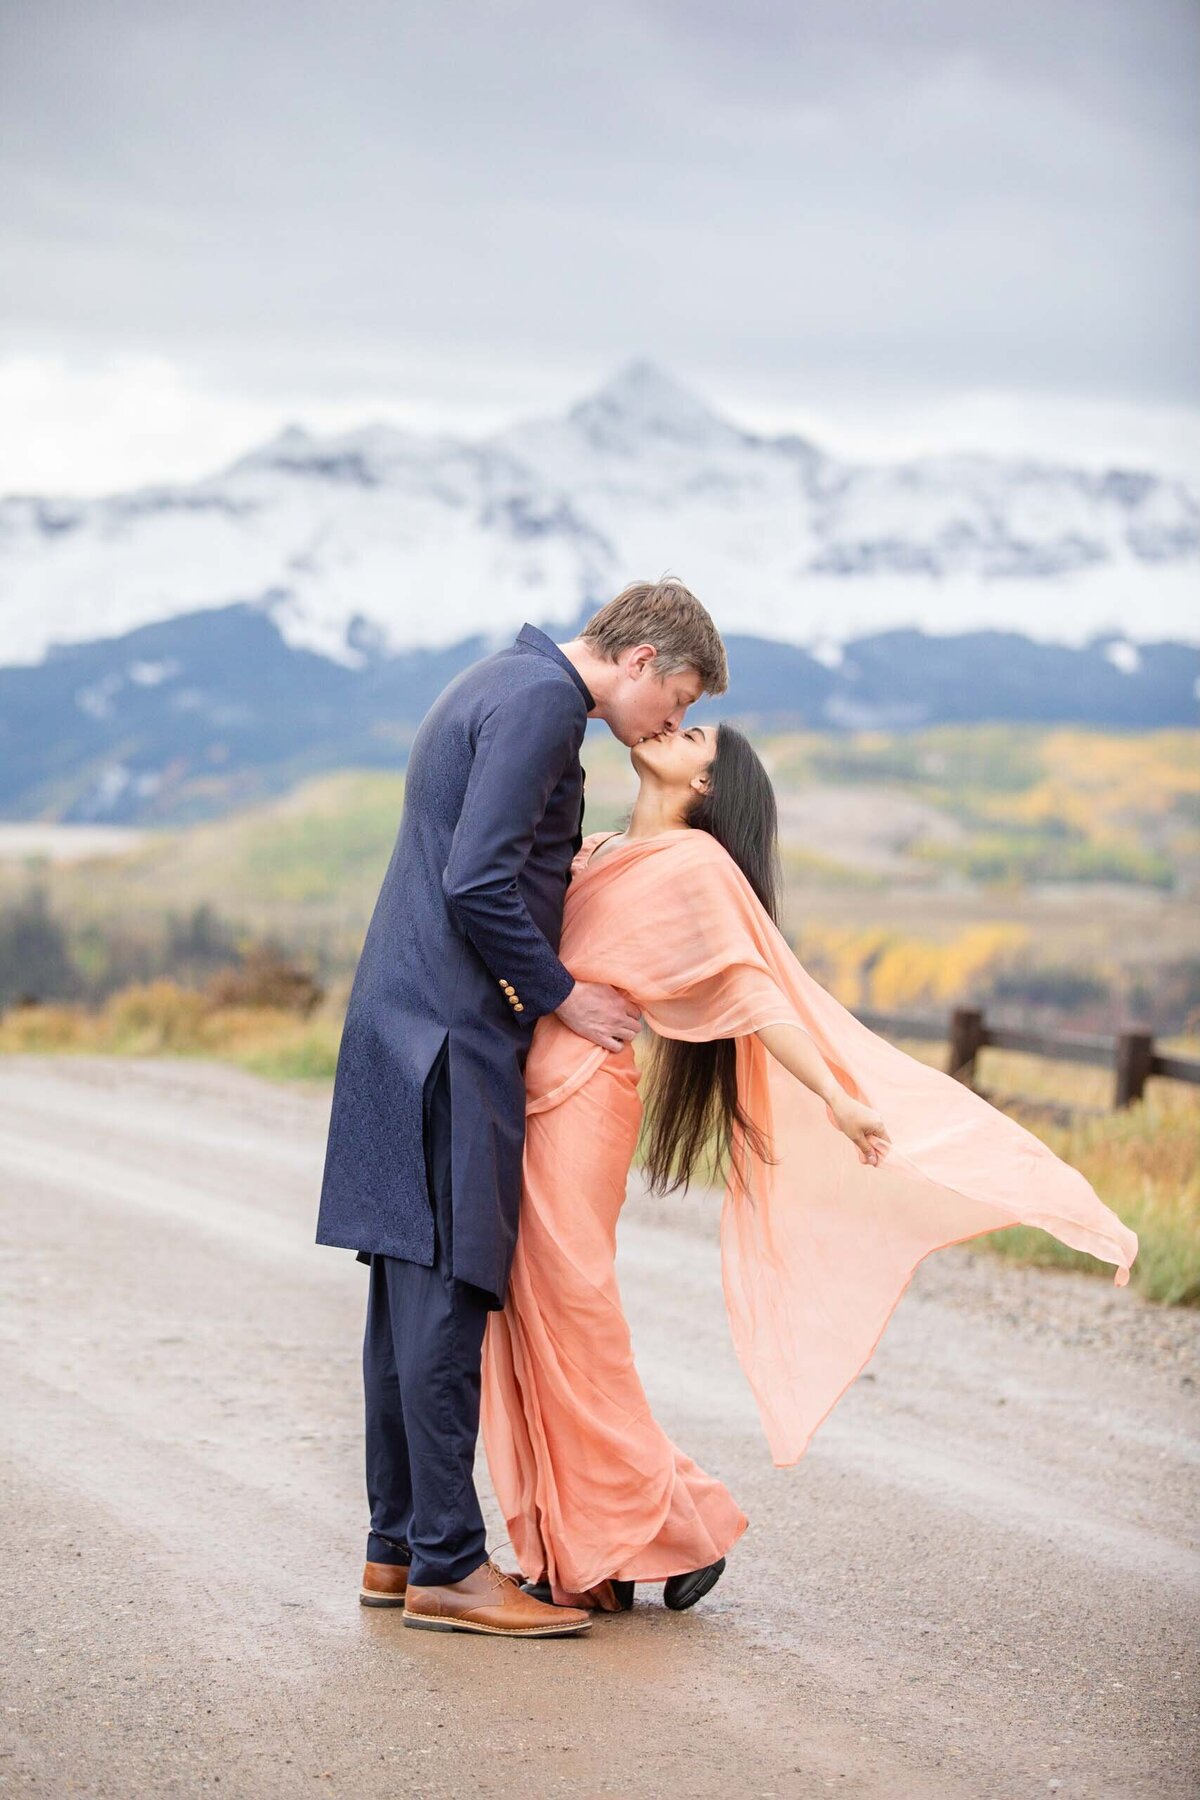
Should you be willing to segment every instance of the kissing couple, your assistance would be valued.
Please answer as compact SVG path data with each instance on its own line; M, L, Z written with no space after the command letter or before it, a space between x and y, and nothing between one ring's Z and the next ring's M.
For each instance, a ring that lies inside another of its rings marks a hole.
M401 1609L408 1627L522 1637L586 1633L596 1611L626 1611L641 1583L681 1611L710 1591L748 1522L733 1496L658 1427L639 1380L615 1274L616 1229L638 1140L648 1181L659 1192L719 1174L725 1185L720 1254L730 1330L776 1465L792 1464L867 1361L918 1263L934 1249L1021 1222L1112 1263L1123 1286L1138 1243L1077 1170L970 1089L874 1035L804 970L779 930L776 804L770 780L750 741L731 725L686 725L689 706L728 687L726 651L708 612L679 580L629 585L561 646L534 626L454 679L430 708L411 745L400 828L356 972L338 1058L317 1232L318 1243L353 1249L370 1270L363 1358L369 1531L360 1600ZM584 779L579 755L589 717L629 747L639 791L625 830L582 837ZM521 1575L507 1574L490 1558L472 1471L481 1420L489 1469ZM632 1042L645 1025L652 1045L639 1071Z

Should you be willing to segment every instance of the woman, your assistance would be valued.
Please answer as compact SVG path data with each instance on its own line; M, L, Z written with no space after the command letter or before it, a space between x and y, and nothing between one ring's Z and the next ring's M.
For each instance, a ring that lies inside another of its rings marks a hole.
M933 1249L1018 1222L1043 1227L1070 1245L1114 1263L1124 1286L1138 1243L1075 1169L975 1093L872 1034L805 972L776 928L776 808L768 777L745 737L724 725L649 738L631 752L640 787L628 830L584 841L568 888L560 955L578 979L609 983L629 993L659 1041L649 1078L646 1174L660 1193L709 1171L704 1158L714 1154L727 1179L721 1231L724 1290L735 1349L749 1380L776 1465L797 1462L821 1422L866 1363L917 1264ZM668 1605L688 1606L712 1585L747 1521L725 1488L697 1467L656 1425L637 1376L615 1277L615 1229L643 1116L633 1052L594 1048L551 1014L537 1022L526 1069L527 1119L521 1223L506 1305L490 1316L484 1351L482 1430L493 1483L521 1569L560 1603L625 1607L636 1581L663 1582Z

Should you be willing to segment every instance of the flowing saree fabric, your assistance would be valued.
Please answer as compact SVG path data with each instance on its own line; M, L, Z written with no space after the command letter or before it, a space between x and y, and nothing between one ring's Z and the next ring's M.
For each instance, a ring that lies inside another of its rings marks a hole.
M1125 1285L1138 1242L1081 1175L1029 1132L961 1083L911 1057L869 1030L805 971L729 855L706 832L683 829L613 848L592 862L597 836L584 844L568 894L560 955L577 979L609 983L629 993L659 1035L691 1041L736 1037L739 1098L772 1145L771 1162L744 1155L743 1179L728 1182L720 1224L723 1283L734 1348L752 1388L774 1462L788 1465L802 1456L814 1432L867 1362L918 1263L936 1249L1016 1223L1043 1228L1068 1245L1116 1265L1116 1284ZM827 1104L776 1063L754 1034L770 1024L795 1026L809 1035L846 1091L880 1112L892 1140L880 1164L867 1164L834 1123ZM528 1111L535 1116L560 1105L598 1070L609 1054L585 1042L551 1015L537 1022L526 1073Z

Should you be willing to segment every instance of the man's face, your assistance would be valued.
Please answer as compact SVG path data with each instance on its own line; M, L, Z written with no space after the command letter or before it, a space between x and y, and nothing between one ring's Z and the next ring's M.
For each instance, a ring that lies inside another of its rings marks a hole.
M701 676L690 667L662 677L656 672L654 651L648 646L639 646L619 659L621 674L612 697L602 715L619 741L631 747L643 739L678 730L688 708L703 692Z

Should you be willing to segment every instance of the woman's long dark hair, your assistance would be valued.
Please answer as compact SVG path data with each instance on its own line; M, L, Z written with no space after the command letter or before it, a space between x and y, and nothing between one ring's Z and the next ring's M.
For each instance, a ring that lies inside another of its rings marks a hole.
M721 1178L731 1166L739 1173L741 1152L770 1161L770 1148L761 1131L741 1109L736 1091L736 1041L729 1038L699 1043L656 1039L649 1072L642 1169L653 1191L662 1195L688 1185L698 1167L713 1179ZM688 812L686 824L710 833L733 857L772 920L778 924L780 880L777 804L769 776L745 735L723 723L717 729L715 754L708 768L709 786Z

